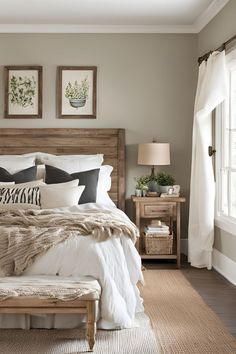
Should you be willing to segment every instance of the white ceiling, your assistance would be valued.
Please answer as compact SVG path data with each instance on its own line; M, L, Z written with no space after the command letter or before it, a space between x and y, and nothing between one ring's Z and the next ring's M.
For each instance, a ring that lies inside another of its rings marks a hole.
M153 32L191 32L199 32L224 6L230 0L37 0L0 0L0 32L140 32L144 33Z

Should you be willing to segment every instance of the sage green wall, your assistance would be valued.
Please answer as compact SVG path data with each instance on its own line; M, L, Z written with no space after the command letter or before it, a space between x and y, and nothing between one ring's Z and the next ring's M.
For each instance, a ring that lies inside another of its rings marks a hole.
M0 34L0 41L1 88L0 97L0 127L84 127L105 128L114 127L126 128L127 178L127 197L134 192L134 176L138 176L149 172L149 168L137 166L137 144L141 142L150 142L154 136L160 142L171 142L171 165L165 169L174 174L178 183L181 185L183 193L188 199L189 193L191 146L192 123L194 99L197 76L196 58L197 54L197 35L191 34L63 34ZM98 77L97 120L56 119L55 109L56 69L57 65L94 65L98 67ZM43 120L11 120L3 119L3 65L14 65L38 64L43 66ZM184 212L184 229L186 234L188 209L185 205Z
M235 18L236 12L236 0L231 0L211 22L199 33L198 38L198 54L199 56L212 49L215 49L232 36L236 34L236 22ZM218 228L215 228L215 242L214 247L219 251L228 257L236 262L236 234L234 235L228 233Z

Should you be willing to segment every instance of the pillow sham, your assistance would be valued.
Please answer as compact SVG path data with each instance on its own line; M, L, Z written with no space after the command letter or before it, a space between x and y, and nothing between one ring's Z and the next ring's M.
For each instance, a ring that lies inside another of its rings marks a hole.
M1 187L0 190L0 208L1 208L6 204L10 205L11 204L31 204L40 206L40 194L39 187L18 187L10 188L6 186L7 187Z
M109 165L104 165L100 167L100 169L98 182L97 191L97 197L96 202L105 206L110 207L116 207L115 203L112 201L108 193L108 192L111 188L111 174L113 170L113 167Z
M0 188L2 187L9 186L7 187L11 186L15 186L15 182L1 182L0 180Z
M37 165L37 169L36 180L45 180L45 165L39 164L41 165Z
M26 157L14 155L1 155L0 158L0 167L1 167L5 169L10 173L12 174L31 167L35 165L35 158L32 156Z
M72 155L58 155L42 152L37 152L39 151L36 152L28 153L21 155L14 155L14 156L33 157L35 160L37 164L43 163L44 164L45 163L41 161L45 161L49 159L53 159L55 156L57 161L67 159L85 159L94 160L94 162L98 163L101 165L103 161L103 154L94 154L84 155L80 154Z
M44 158L55 156L57 155L55 155L43 152L38 152L38 151L36 152L32 152L21 155L21 156L25 157L29 157L34 158L34 159L36 163L36 164L40 163L41 159Z
M52 187L61 188L74 187L78 187L79 181L79 179L76 179L72 180L68 182L58 183L52 184L48 184L44 183L45 186Z
M103 156L102 154L98 154L96 155L67 155L59 156L45 157L41 159L41 163L55 167L65 171L71 174L72 173L78 172L95 169L100 167L102 164L103 160Z
M15 184L15 182L8 182L4 183L4 187L6 185L7 185L9 189L10 188L20 188L33 187L37 187L41 185L45 185L46 184L42 181L44 180L34 180L36 181L24 182L26 183ZM0 186L1 188L3 184L1 183L0 182Z
M97 191L98 177L100 169L95 169L87 171L79 172L74 173L70 174L65 171L55 167L46 164L46 176L45 180L47 184L67 182L67 181L71 181L75 179L79 179L79 185L84 185L85 187L78 204L83 204L91 202L96 202Z
M52 185L48 185L44 186L40 186L41 204L41 208L44 209L48 209L64 207L69 207L73 206L78 205L81 196L84 190L85 186L81 186L62 188L59 184L58 186Z
M30 167L12 174L9 171L2 167L0 167L0 181L3 182L9 182L22 183L29 182L36 179L37 167L38 166L34 166Z

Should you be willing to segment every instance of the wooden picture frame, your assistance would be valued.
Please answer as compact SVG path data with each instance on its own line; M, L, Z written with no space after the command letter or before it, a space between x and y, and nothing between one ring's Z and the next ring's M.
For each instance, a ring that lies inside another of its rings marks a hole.
M58 69L57 95L58 115L59 118L69 118L84 119L82 118L95 119L96 117L96 109L97 77L97 67L93 66L59 66Z
M42 66L4 66L4 73L5 95L4 114L5 118L18 119L27 118L42 118Z

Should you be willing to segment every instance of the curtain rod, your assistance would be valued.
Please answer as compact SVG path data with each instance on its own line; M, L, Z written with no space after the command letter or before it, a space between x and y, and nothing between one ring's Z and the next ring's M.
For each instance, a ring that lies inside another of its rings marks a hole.
M230 39L223 43L216 49L212 51L212 50L206 53L202 56L201 55L198 59L199 66L204 60L207 60L210 55L211 54L215 51L221 51L225 50L226 46L227 45L233 41L236 40L236 35L234 35L234 36L230 38Z

